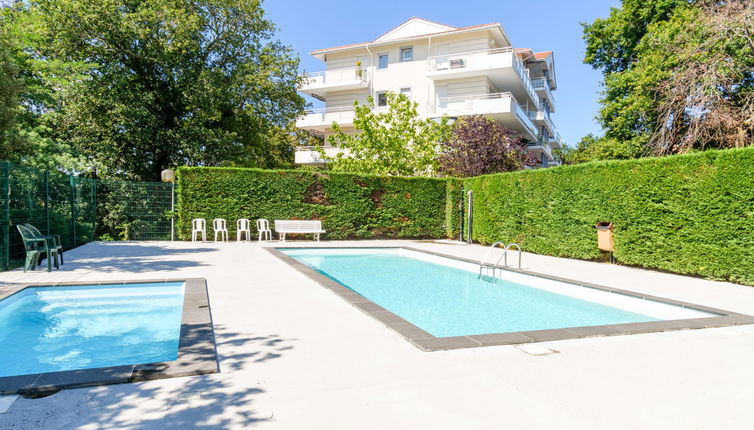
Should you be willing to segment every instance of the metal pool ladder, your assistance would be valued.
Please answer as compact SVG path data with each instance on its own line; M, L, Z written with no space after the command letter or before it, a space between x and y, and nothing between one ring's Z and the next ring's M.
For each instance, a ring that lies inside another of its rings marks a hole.
M485 255L480 261L479 266L479 276L481 277L484 275L489 276L491 270L491 277L495 279L496 271L500 264L501 259L504 263L504 267L508 267L507 254L509 250L515 249L518 253L518 268L521 268L522 251L519 245L515 243L506 244L503 242L499 241L492 244ZM498 245L502 245L503 254L495 262L489 261L489 258L492 252Z

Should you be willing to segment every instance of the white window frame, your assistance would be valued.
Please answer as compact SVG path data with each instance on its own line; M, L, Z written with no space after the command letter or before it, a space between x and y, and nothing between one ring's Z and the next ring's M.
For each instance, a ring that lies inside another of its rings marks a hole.
M402 62L406 62L413 61L414 57L413 46L404 46L399 49L399 61ZM404 52L408 50L409 52L410 50L410 58L408 59L404 59Z
M377 56L377 69L379 70L383 70L388 68L389 64L389 54L386 52L382 53L378 53ZM382 68L380 59L384 56L385 58L385 66L383 67Z
M408 87L401 87L399 91L399 95L400 94L406 95L407 98L411 99L412 93L412 89L409 85ZM406 90L408 91L403 91Z
M375 94L375 107L379 108L382 107L387 107L387 91L377 91ZM381 94L385 96L385 104L383 105L380 104L380 98Z

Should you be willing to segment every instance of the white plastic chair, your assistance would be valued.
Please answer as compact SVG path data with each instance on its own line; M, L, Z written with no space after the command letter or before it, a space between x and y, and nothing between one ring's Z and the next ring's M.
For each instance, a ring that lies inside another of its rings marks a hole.
M201 234L202 242L206 241L206 220L202 218L197 218L192 220L192 242L196 242L198 236L200 232Z
M246 242L250 241L250 220L243 218L237 220L237 225L236 229L237 235L237 241L240 242L242 237L244 233Z
M258 219L256 222L256 227L258 231L259 237L259 241L266 240L272 240L272 232L269 227L269 222L265 219Z
M228 232L226 222L226 220L221 218L213 218L214 241L217 242L218 233L220 232L221 240L226 241L228 240Z

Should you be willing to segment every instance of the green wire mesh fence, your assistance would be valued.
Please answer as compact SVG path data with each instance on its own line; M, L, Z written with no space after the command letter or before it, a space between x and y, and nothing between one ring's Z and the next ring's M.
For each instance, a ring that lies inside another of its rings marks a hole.
M0 214L0 271L20 265L25 253L16 225L30 222L44 234L59 235L66 250L98 239L111 240L169 240L173 237L171 220L174 197L174 184L89 179L15 165L8 162L0 162L0 195L3 210Z

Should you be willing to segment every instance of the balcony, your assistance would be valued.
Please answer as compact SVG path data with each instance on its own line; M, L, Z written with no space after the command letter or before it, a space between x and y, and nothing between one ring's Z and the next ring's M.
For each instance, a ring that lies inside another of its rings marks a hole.
M555 133L555 135L550 137L548 141L553 148L557 148L561 147L562 143L562 139L559 133Z
M537 134L537 129L511 93L495 93L469 96L441 98L427 106L427 113L431 116L437 116L446 115L451 117L475 115L485 115L493 118L504 126L518 132L526 135L533 140Z
M500 48L431 57L428 60L428 77L436 81L469 77L485 76L498 88L508 90L519 100L532 102L526 104L539 108L539 98L525 68L511 48Z
M555 111L555 101L553 93L549 83L547 79L543 78L537 78L532 80L532 84L539 95L547 99L551 107L553 112Z
M527 151L537 154L544 152L547 157L550 161L554 160L554 155L553 157L552 149L548 142L538 139L537 141L529 143L527 146Z
M319 152L316 147L310 146L302 146L296 148L295 155L295 164L322 164L326 163ZM338 148L332 147L323 147L326 156L334 158L339 152Z
M339 91L361 89L366 89L369 84L369 78L367 70L359 67L335 69L318 72L303 74L303 83L299 86L298 90L303 93L322 98L328 91Z
M548 112L541 110L537 111L532 111L528 112L528 115L531 120L536 122L537 125L545 125L552 134L557 135L554 124L552 121Z
M308 110L305 114L297 120L296 125L299 128L319 131L324 132L330 129L333 122L337 123L341 126L352 126L355 116L354 106L346 106L344 107Z

